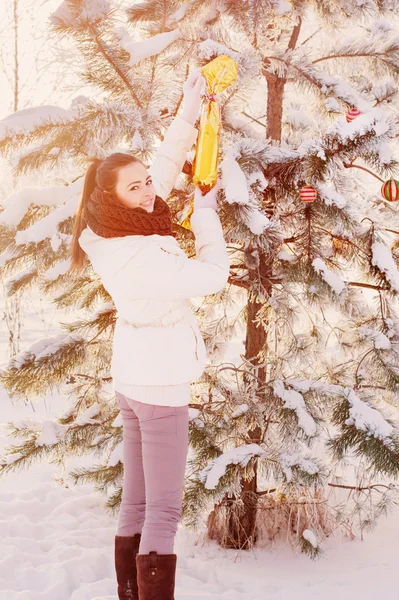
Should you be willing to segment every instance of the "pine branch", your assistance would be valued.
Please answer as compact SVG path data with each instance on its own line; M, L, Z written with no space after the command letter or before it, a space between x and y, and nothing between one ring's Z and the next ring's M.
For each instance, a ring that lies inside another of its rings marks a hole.
M387 286L381 286L365 283L359 282L347 281L346 283L351 286L379 290L389 290L391 289Z
M300 77L300 78L296 77L297 84L301 82L301 78L310 83L312 87L314 87L321 91L325 88L325 82L323 79L323 73L319 73L316 69L311 69L311 64L307 64L307 71L299 65L294 63L289 59L285 59L281 57L273 56L266 57L263 60L263 68L262 72L265 77L267 77L269 73L268 68L273 61L280 62L286 66L287 70L290 69L294 70ZM349 99L347 91L342 92L343 86L336 75L335 77L335 83L331 82L330 87L333 88L334 94L337 97L349 107L350 107L355 103L353 98ZM353 95L359 96L359 95L354 93Z
M353 162L347 163L343 161L343 166L346 168L357 168L363 170L368 173L370 174L381 182L383 183L384 181L383 179L379 177L370 170L362 166L354 164Z
M141 102L134 89L130 82L122 71L113 59L109 52L108 53L105 45L101 39L96 28L90 26L89 30L93 37L96 43L100 53L109 63L117 74L121 79L139 108L143 108L142 102Z
M399 40L397 39L387 41L384 50L378 51L377 46L377 42L373 40L366 40L365 42L355 45L353 43L345 45L336 53L323 56L312 61L313 66L314 65L326 60L341 58L363 58L378 59L383 63L391 70L395 73L399 73L399 68L397 63L399 56ZM380 46L382 42L379 40Z
M381 488L390 490L397 486L396 485L392 483L388 485L380 484L374 484L367 486L356 486L350 485L336 484L329 482L326 484L331 487L344 489L348 489L352 490L357 491L371 490Z

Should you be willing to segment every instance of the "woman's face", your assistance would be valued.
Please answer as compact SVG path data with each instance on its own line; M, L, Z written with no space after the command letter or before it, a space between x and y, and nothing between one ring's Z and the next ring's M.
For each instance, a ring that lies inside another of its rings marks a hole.
M153 212L156 193L152 181L152 179L144 165L138 162L121 167L118 171L117 182L115 188L115 192L117 196L123 204L130 208L134 208L140 206L148 212Z

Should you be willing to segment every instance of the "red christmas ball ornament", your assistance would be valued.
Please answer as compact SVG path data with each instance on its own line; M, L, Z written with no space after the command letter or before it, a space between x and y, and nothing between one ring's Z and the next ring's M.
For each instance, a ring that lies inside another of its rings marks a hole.
M383 198L388 201L393 202L397 201L399 197L399 181L395 180L396 179L391 178L384 183L381 188L381 193Z
M306 203L311 203L315 200L317 196L317 192L313 187L306 185L301 189L299 193L300 197L301 200Z
M361 113L362 112L355 108L351 108L346 115L346 118L347 122L351 122L361 114Z

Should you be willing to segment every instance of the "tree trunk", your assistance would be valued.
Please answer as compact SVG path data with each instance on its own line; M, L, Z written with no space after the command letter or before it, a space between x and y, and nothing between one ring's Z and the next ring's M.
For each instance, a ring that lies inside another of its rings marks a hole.
M211 528L215 527L218 542L224 547L239 549L247 549L255 545L257 538L256 526L258 497L257 490L257 464L258 458L254 458L254 476L248 480L241 478L241 492L239 498L229 498L225 496L222 502L214 507L214 513L209 523ZM263 326L254 323L258 310L262 307L262 303L257 299L249 299L247 307L248 313L245 346L245 356L254 366L258 365L257 375L261 386L266 380L267 335ZM264 293L270 294L272 288L269 278L271 271L271 261L266 259L258 248L259 258L259 266L254 269L249 269L250 282L261 283ZM247 432L248 443L261 444L262 426L257 426ZM218 520L218 511L225 511L227 506L227 519L221 517L222 525L218 527L214 525ZM244 374L244 381L249 384L252 378ZM216 536L211 534L211 540ZM250 251L255 250L251 246Z
M256 525L258 496L257 483L257 466L258 458L254 458L254 476L249 480L241 479L241 491L238 508L237 498L224 499L221 504L215 506L212 522L216 522L218 510L227 503L231 506L229 516L226 521L223 533L223 547L247 549L255 544L257 539ZM266 384L267 334L263 326L255 325L254 320L263 303L258 299L249 299L247 306L247 324L245 346L245 358L254 365L261 365L257 371L258 383L262 387ZM267 84L267 120L266 137L281 142L284 90L287 78L264 71ZM270 280L272 273L272 260L268 259L258 248L259 266L254 269L248 269L250 283L260 284L264 293L270 295L272 291ZM248 443L261 443L262 428L257 425L254 429L247 431ZM288 48L294 48L297 42L301 25L300 17L297 23L293 29ZM265 201L266 212L270 213L273 208L270 204L271 198L267 197ZM249 376L244 376L244 381L248 382ZM248 250L253 251L253 245Z

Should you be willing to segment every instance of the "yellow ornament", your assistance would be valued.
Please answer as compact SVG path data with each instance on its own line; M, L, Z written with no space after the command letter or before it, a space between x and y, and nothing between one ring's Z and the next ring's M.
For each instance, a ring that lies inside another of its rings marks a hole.
M200 125L193 167L193 183L199 187L205 195L217 182L218 155L221 121L219 104L215 95L222 93L230 85L235 82L238 71L238 66L235 60L225 55L220 55L201 69L201 73L207 81L207 93L201 109Z
M225 55L220 55L201 69L201 73L207 82L206 96L202 104L199 130L195 155L193 163L193 183L199 187L204 195L215 185L217 180L218 158L221 122L219 105L216 95L221 93L230 85L235 82L238 71L238 66L235 60ZM185 209L180 225L192 231L190 218L194 210L194 200L190 201L189 207Z

